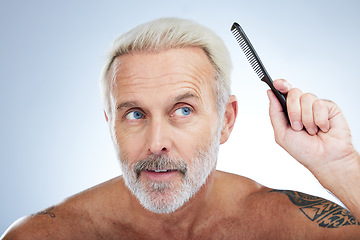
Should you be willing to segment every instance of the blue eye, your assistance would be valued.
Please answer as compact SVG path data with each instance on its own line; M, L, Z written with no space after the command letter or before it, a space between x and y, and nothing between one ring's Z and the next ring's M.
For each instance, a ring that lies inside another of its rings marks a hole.
M133 112L129 112L126 116L127 119L134 120L142 119L144 116L144 114L139 111L131 111Z
M175 111L175 115L183 115L185 116L190 114L191 113L191 109L188 107L184 107L180 108Z

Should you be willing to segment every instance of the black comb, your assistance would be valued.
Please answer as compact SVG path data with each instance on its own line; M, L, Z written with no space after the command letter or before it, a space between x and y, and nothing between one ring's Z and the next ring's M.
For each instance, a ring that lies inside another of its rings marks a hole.
M251 43L247 37L245 33L239 24L235 22L232 26L231 30L234 36L235 37L246 56L252 67L258 76L261 80L268 84L268 85L276 96L282 106L284 112L287 118L288 118L288 116L286 104L286 97L273 86L273 82L271 78L267 72L259 57L256 52Z

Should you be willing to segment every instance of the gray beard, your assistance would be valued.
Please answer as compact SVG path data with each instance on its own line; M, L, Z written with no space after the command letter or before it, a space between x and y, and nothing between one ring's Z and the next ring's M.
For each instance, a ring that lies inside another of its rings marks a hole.
M202 149L197 149L197 155L191 162L191 169L182 158L176 159L163 155L153 155L146 159L137 162L130 168L127 162L126 158L119 158L125 184L144 208L154 213L163 214L174 212L182 206L192 198L206 182L209 175L215 169L220 142L220 129L218 129L206 148ZM165 182L145 182L140 180L141 171L148 169L165 169L176 169L182 174L182 178L179 183Z

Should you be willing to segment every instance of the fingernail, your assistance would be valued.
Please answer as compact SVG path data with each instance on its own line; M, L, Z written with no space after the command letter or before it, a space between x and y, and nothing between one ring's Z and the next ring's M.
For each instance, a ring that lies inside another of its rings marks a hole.
M303 124L300 122L293 122L292 124L292 128L296 131L301 131L303 128Z
M312 128L310 128L308 129L307 130L310 135L315 135L317 133L317 129Z
M329 128L321 127L323 128L320 128L322 132L326 132L325 133L329 131Z

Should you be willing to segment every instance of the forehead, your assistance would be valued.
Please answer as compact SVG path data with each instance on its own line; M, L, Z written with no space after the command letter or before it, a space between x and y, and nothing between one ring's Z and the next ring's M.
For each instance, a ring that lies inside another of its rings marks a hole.
M192 91L201 98L211 90L211 95L213 92L213 87L215 76L215 70L209 59L203 50L199 48L180 48L178 49L172 49L156 53L136 53L119 56L114 61L110 69L108 77L111 79L111 94L121 98L139 93L150 92L157 93L156 96L160 93L171 92L182 89Z

